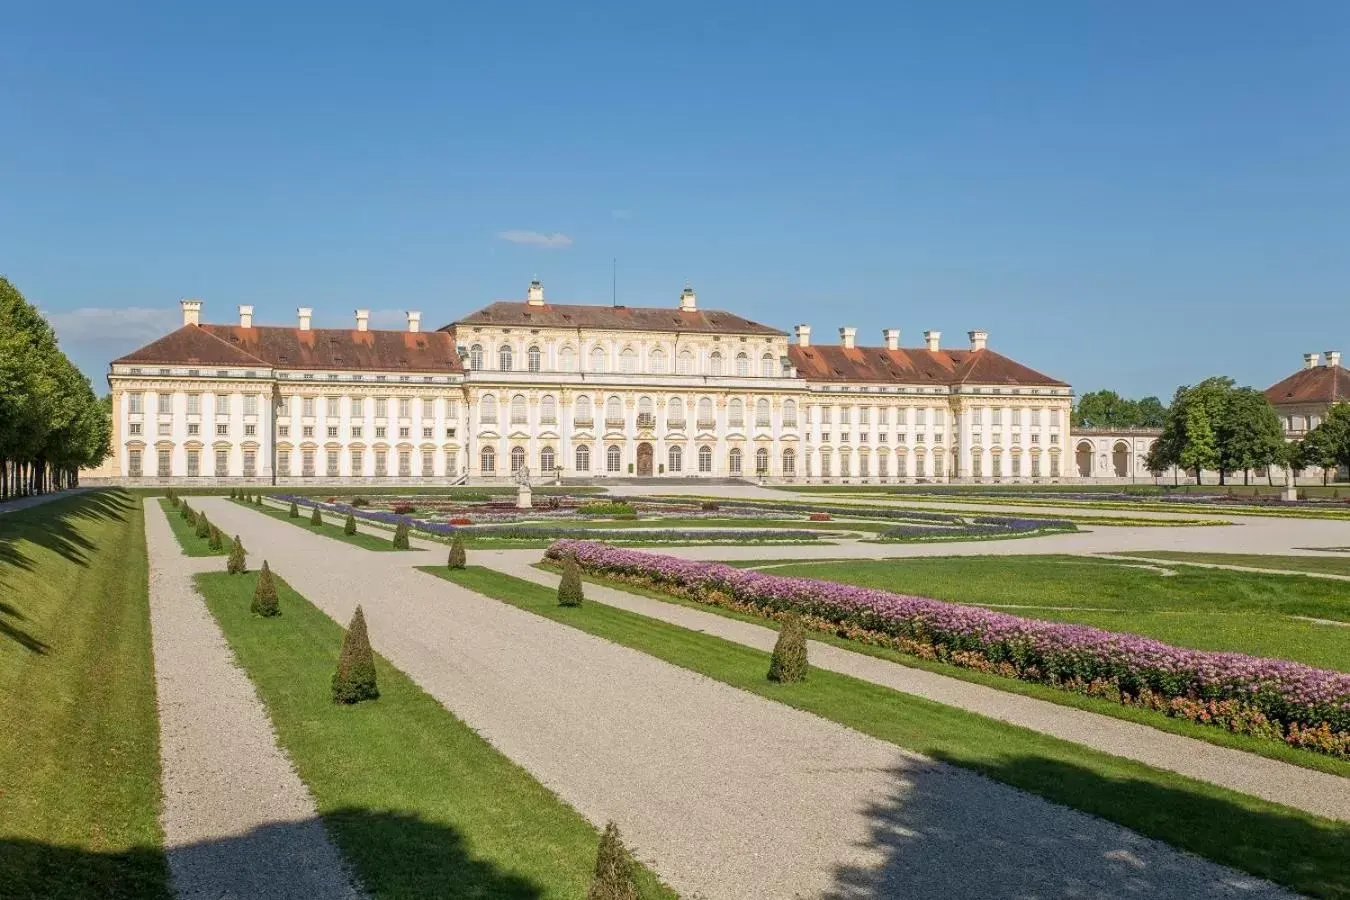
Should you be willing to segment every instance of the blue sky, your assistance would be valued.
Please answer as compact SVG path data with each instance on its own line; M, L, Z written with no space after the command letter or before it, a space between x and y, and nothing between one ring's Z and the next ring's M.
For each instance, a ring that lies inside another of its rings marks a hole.
M1176 385L1220 373L1263 387L1296 368L1302 351L1350 348L1350 4L1229 2L857 4L459 4L245 3L0 3L0 270L53 319L65 347L102 390L106 362L178 323L178 298L201 297L208 321L233 321L238 303L254 303L259 322L293 323L297 306L314 306L318 325L346 324L357 306L394 325L412 307L436 327L493 299L519 298L535 273L556 302L609 302L614 257L620 303L671 306L687 278L705 306L725 308L782 328L809 321L819 342L849 324L870 344L893 326L911 346L930 328L958 347L974 327L989 330L991 346L1077 387L1169 396Z

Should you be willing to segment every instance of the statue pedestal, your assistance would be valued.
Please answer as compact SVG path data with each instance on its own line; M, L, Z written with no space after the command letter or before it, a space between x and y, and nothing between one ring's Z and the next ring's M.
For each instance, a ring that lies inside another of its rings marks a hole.
M529 485L521 484L518 488L516 504L516 508L521 509L528 509L532 508L532 491Z
M1297 492L1297 488L1291 484L1287 484L1284 488L1281 495L1281 499L1285 501L1295 501L1298 499Z

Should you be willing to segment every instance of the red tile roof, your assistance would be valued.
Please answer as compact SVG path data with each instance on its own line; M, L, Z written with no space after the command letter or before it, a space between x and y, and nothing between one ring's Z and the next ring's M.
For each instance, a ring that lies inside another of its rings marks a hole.
M556 327L625 330L673 331L784 336L784 332L721 310L704 310L686 311L675 307L665 308L563 304L549 304L534 306L518 301L496 301L441 330L451 330L456 326Z
M182 364L241 367L258 366L304 370L334 369L409 372L458 372L463 370L452 333L333 329L310 329L302 332L299 328L202 324L187 325L113 362L118 364Z
M1317 366L1302 369L1268 388L1264 393L1272 405L1312 404L1321 403L1330 404L1339 401L1350 400L1350 371L1341 366Z
M789 358L800 374L808 380L869 383L1026 385L1068 387L1066 383L1048 377L991 350L947 350L931 351L920 348L889 350L883 347L856 347L848 350L840 345L811 345L805 349L796 344L789 347Z

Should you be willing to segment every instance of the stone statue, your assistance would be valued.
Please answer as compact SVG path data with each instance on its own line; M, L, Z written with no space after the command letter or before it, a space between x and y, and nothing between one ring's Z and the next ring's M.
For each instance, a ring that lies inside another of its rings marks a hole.
M1285 465L1285 483L1281 498L1286 501L1295 501L1298 499L1293 467L1287 464Z
M517 508L522 509L532 508L532 493L528 466L523 465L515 472L515 479L517 486Z
M530 486L530 471L528 465L523 465L515 472L515 481L517 485Z

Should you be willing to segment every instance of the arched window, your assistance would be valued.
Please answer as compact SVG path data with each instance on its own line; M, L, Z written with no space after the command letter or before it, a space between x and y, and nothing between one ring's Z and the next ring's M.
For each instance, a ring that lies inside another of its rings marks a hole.
M720 352L714 351L710 357L710 374L714 376L719 376L723 375L723 359Z
M540 471L546 473L555 470L555 453L553 448L546 446L540 450Z
M593 421L591 401L588 396L582 395L577 397L574 404L573 422L574 426L584 422L588 424Z
M760 427L769 427L771 423L770 402L765 398L760 398L756 403L756 425Z
M692 374L693 368L693 355L689 350L680 351L677 364L677 374L684 375Z
M590 450L588 446L582 445L576 448L575 453L575 468L577 472L590 472Z
M638 405L639 415L653 415L653 400L648 396L643 396L639 398Z
M762 356L761 363L761 377L773 377L775 374L775 362L772 353L766 353Z
M470 347L469 362L470 368L474 370L481 370L483 367L483 348L480 344L475 344Z
M699 400L698 405L698 426L701 428L712 428L714 425L713 404L710 398L704 397Z
M629 348L622 351L620 355L620 371L625 374L631 374L635 372L636 366L636 352Z
M590 371L600 373L605 372L605 351L601 348L597 347L592 350L590 360Z
M496 451L490 446L484 446L480 453L480 467L483 474L493 474L495 471L495 461Z
M671 397L667 403L667 423L669 427L676 428L683 428L685 421L685 407L682 399L678 397Z
M513 447L510 453L510 458L511 472L514 473L521 469L525 463L526 453L523 447Z
M480 423L488 424L486 423L496 424L498 420L497 403L495 396L490 394L485 394L480 401Z
M712 452L711 447L704 445L699 448L698 455L698 469L700 473L711 473L712 469Z
M666 356L663 350L659 348L654 348L649 355L649 366L651 373L661 375L666 373Z
M782 474L785 476L795 476L795 451L791 448L786 448L782 454Z
M756 452L756 473L759 475L767 475L769 467L769 452L767 448L760 447Z
M527 352L527 357L528 371L533 372L540 372L542 356L539 346L531 346Z
M526 398L522 394L517 394L512 397L510 405L510 420L512 424L525 424L528 422L527 413Z
M728 427L744 427L744 403L738 398L733 398L728 405Z
M575 351L570 347L563 347L559 353L559 366L562 372L575 372L576 360Z
M510 347L506 345L502 345L499 349L499 369L502 371L511 371L513 366L512 351Z
M611 445L607 448L606 455L607 472L616 473L621 471L622 461L622 453L621 448L617 445Z
M730 451L729 458L729 474L733 476L739 476L742 472L742 451L738 448L734 448Z
M606 426L613 424L622 425L623 421L622 402L618 396L610 396L606 402Z
M750 364L748 354L741 352L736 356L736 376L749 376L750 372Z
M789 399L784 401L782 408L782 425L786 428L793 428L797 427L797 406L794 400Z
M541 424L556 424L557 420L557 410L555 398L551 395L546 395L541 398L540 405L540 418Z
M682 458L683 452L681 447L677 445L672 445L668 451L668 472L673 473L680 473L682 470Z

